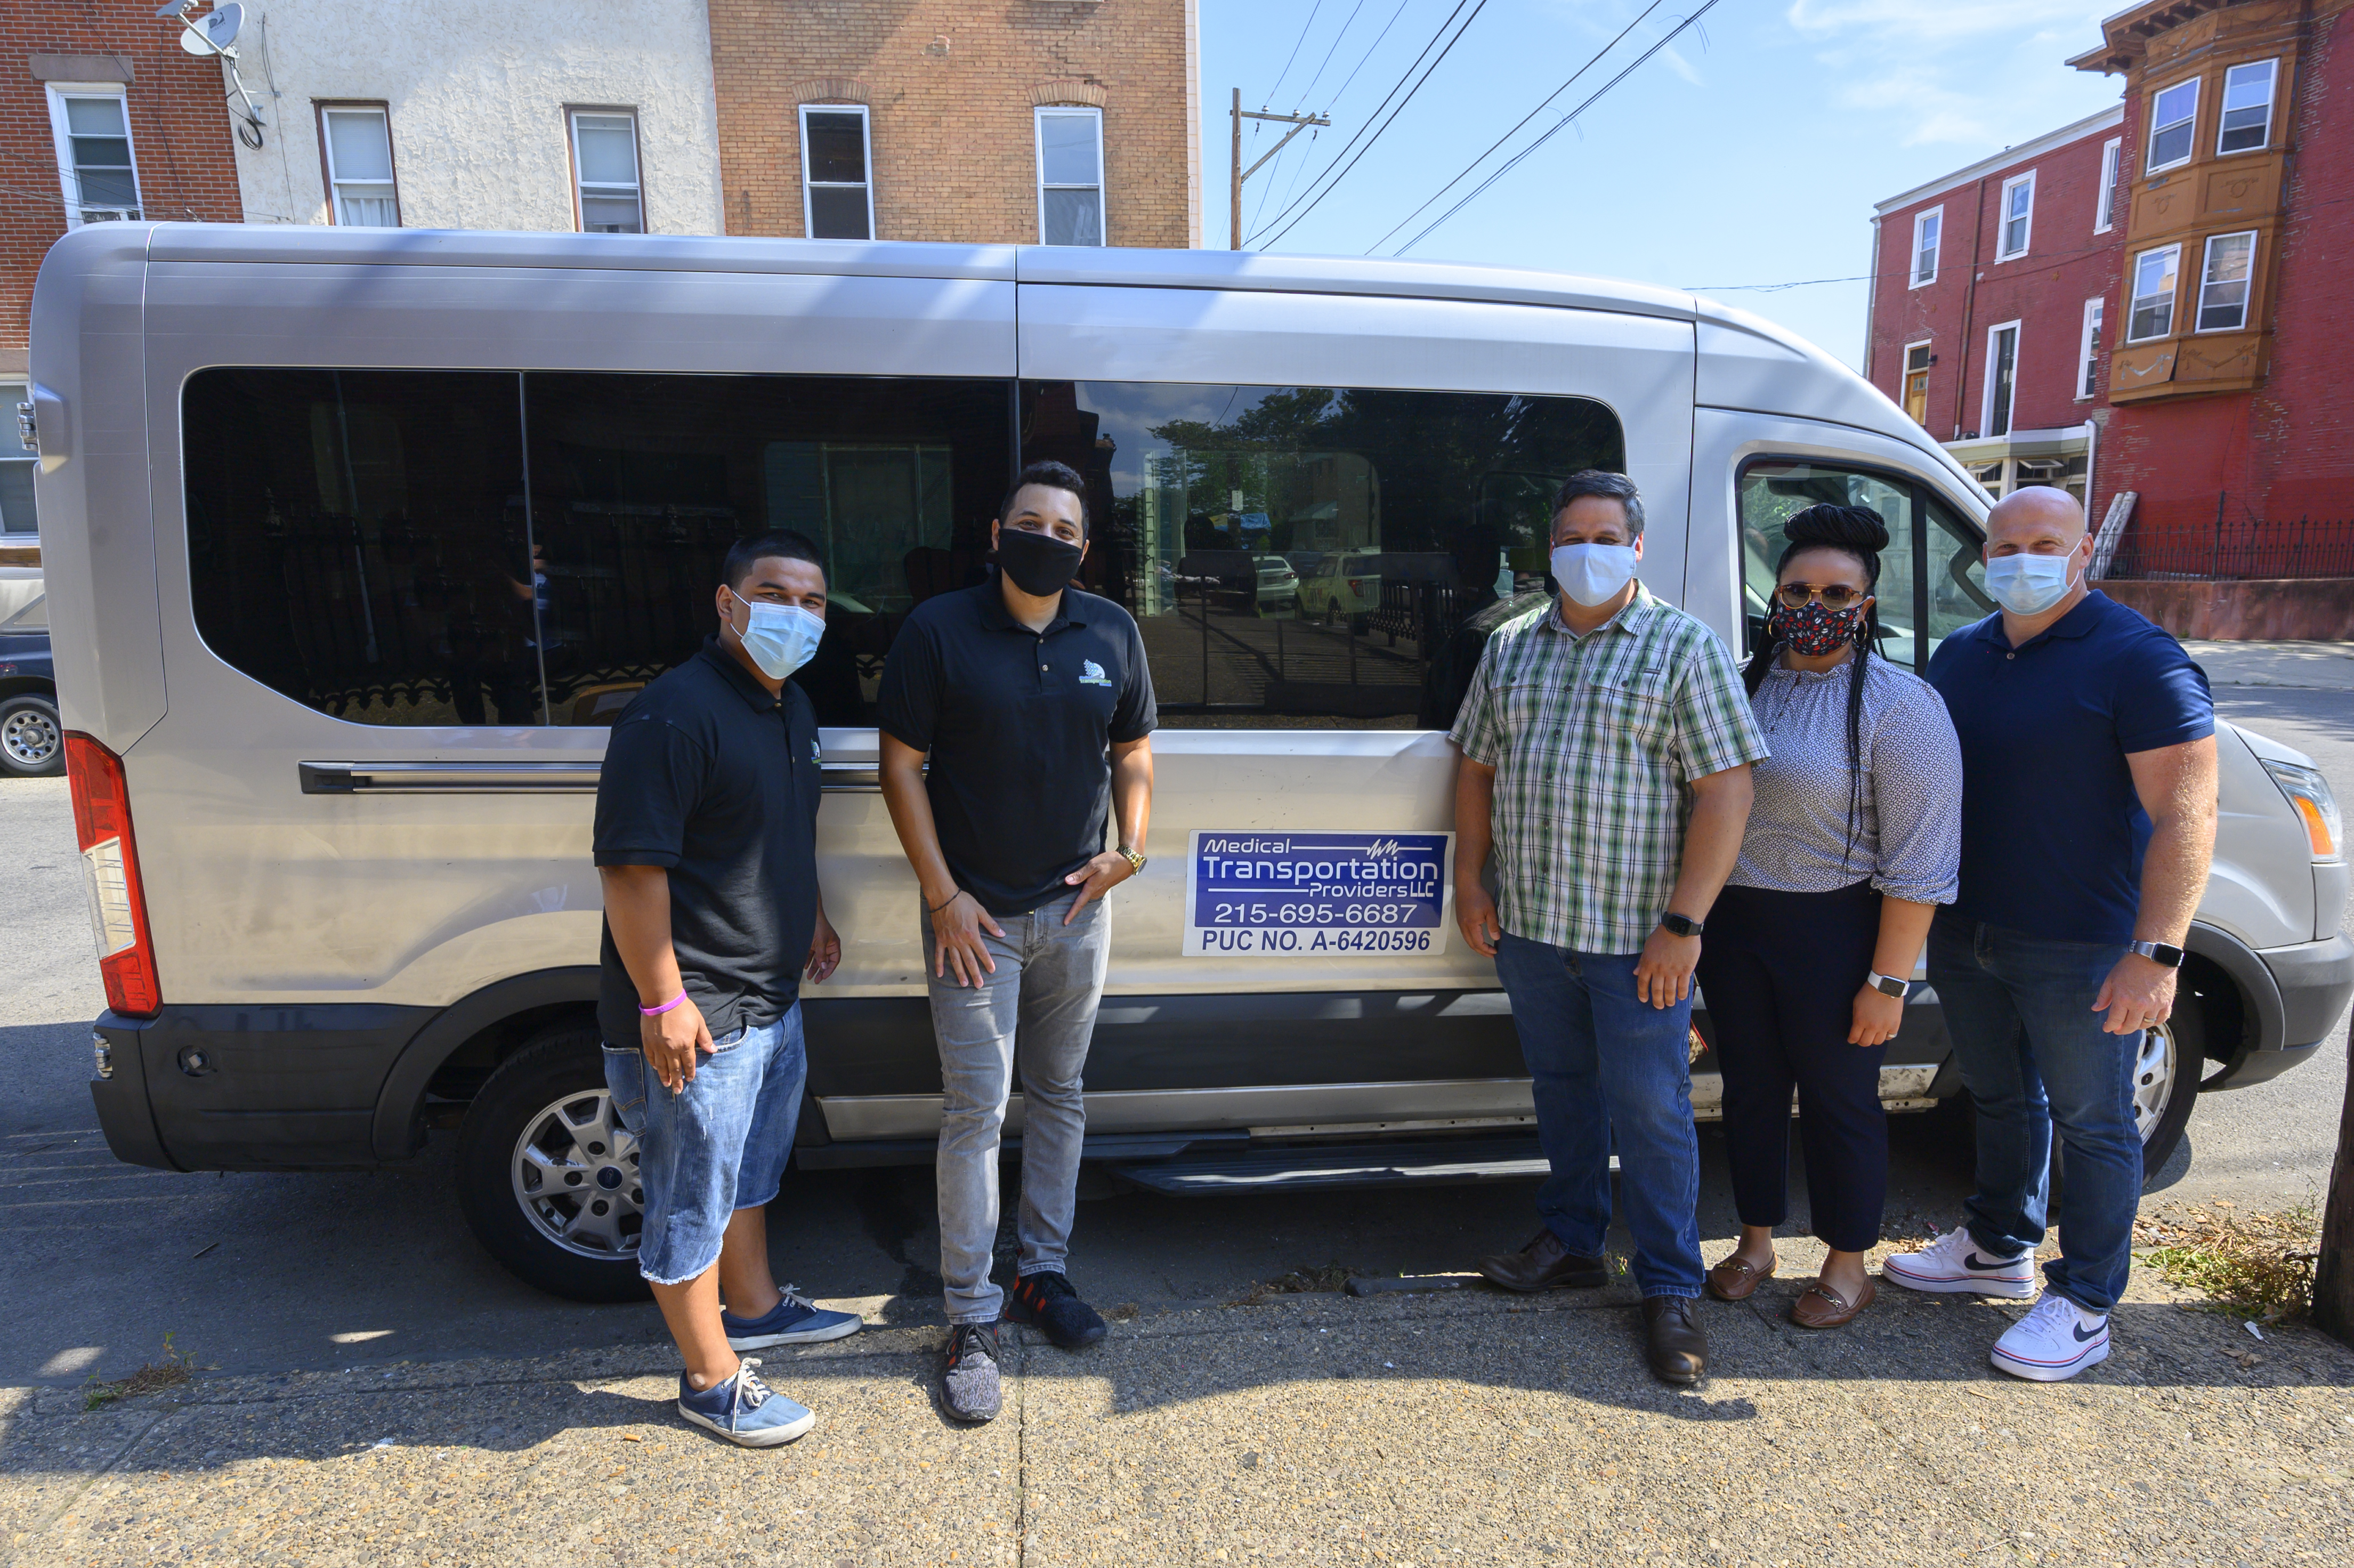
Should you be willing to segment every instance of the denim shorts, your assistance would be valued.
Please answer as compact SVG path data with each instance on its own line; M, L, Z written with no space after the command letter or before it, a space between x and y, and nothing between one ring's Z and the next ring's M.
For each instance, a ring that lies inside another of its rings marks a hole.
M677 1285L693 1280L717 1263L726 1225L736 1210L763 1206L777 1195L793 1145L806 1075L802 1016L798 1001L781 1019L766 1025L741 1029L716 1043L713 1054L699 1058L695 1075L674 1092L665 1088L636 1047L604 1046L605 1073L618 1118L637 1139L643 1213L639 1253L641 1275L656 1285Z

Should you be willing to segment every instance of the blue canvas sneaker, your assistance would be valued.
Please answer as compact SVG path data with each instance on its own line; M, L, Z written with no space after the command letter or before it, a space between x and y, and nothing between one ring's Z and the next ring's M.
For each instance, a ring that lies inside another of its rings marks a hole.
M784 1287L779 1305L759 1318L746 1320L722 1309L723 1328L731 1349L740 1351L791 1344L802 1344L832 1340L854 1334L863 1327L862 1318L854 1313L818 1308L790 1285Z
M760 1361L746 1357L733 1377L708 1389L695 1392L683 1372L677 1408L684 1419L743 1446L763 1447L780 1446L801 1437L815 1425L816 1416L805 1407L771 1391L755 1373Z

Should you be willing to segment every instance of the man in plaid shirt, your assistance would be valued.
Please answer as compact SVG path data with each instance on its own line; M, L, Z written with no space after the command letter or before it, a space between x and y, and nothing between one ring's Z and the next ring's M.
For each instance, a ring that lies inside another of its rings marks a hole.
M1564 482L1554 504L1552 564L1558 599L1500 627L1489 642L1450 734L1460 751L1456 802L1455 912L1468 943L1496 960L1533 1083L1540 1137L1553 1171L1537 1193L1543 1228L1522 1252L1484 1258L1479 1271L1494 1284L1523 1291L1603 1285L1614 1128L1652 1371L1671 1383L1704 1376L1707 1341L1691 1311L1704 1278L1697 1235L1698 1155L1689 1094L1689 1016L1703 920L1735 863L1751 801L1751 765L1768 755L1729 652L1702 623L1650 596L1633 576L1642 554L1643 511L1636 487L1625 475L1587 470ZM1492 848L1499 892L1491 899L1480 879Z

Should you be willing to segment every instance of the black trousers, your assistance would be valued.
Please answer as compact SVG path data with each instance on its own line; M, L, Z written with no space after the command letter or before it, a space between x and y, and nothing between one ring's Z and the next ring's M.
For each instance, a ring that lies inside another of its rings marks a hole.
M1709 914L1698 970L1723 1082L1723 1125L1737 1213L1744 1225L1775 1226L1787 1218L1788 1137L1794 1086L1803 1107L1799 1119L1814 1233L1834 1251L1865 1252L1878 1241L1887 1181L1887 1139L1878 1081L1885 1047L1849 1044L1854 996L1871 971L1882 900L1867 881L1828 894L1788 893L1727 885Z

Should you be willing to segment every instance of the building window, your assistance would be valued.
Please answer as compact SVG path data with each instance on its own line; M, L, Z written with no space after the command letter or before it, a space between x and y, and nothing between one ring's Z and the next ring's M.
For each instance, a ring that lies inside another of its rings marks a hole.
M1918 214L1914 217L1911 286L1919 287L1934 282L1937 272L1939 245L1942 225L1942 206Z
M2197 77L2158 91L2152 100L2150 138L2147 172L2152 174L2188 163L2191 156L2200 84Z
M29 387L25 382L0 383L0 534L27 536L37 534L33 479L37 455L21 444L16 413L18 405L29 400ZM7 619L5 610L0 610L0 621Z
M2120 168L2122 138L2112 138L2104 144L2094 232L2104 233L2111 231L2115 222L2116 190Z
M2020 323L2015 322L1989 329L1984 435L1988 439L2009 436L2011 429L2020 330Z
M575 110L569 114L578 229L583 232L635 234L645 232L634 114L628 111Z
M1106 230L1102 174L1101 111L1089 108L1041 108L1034 112L1039 175L1040 239L1045 245L1103 246Z
M331 220L338 226L398 228L400 221L387 108L379 105L321 105L320 114L323 157L331 196Z
M868 111L862 105L804 106L801 111L805 232L811 238L871 239L874 232Z
M2097 298L2085 301L2080 350L2080 367L2076 397L2080 400L2093 398L2098 392L2098 368L2105 306L2104 300Z
M2126 341L2132 343L2167 336L2172 332L2180 245L2175 244L2143 252L2135 258Z
M101 84L88 88L50 86L49 105L68 228L86 222L139 218L141 215L135 164L128 126L126 102L121 89Z
M1926 404L1930 366L1932 362L1931 344L1926 341L1906 345L1903 393L1903 404L1908 417L1925 427Z
M2247 323L2255 234L2251 231L2209 237L2205 245L2196 328L2200 332L2242 330Z
M2027 253L2030 244L2035 182L2034 171L2005 181L2002 190L2000 225L1996 260L1999 261L2017 258Z
M2277 72L2277 58L2232 66L2225 73L2218 149L2219 154L2262 149L2268 144Z

